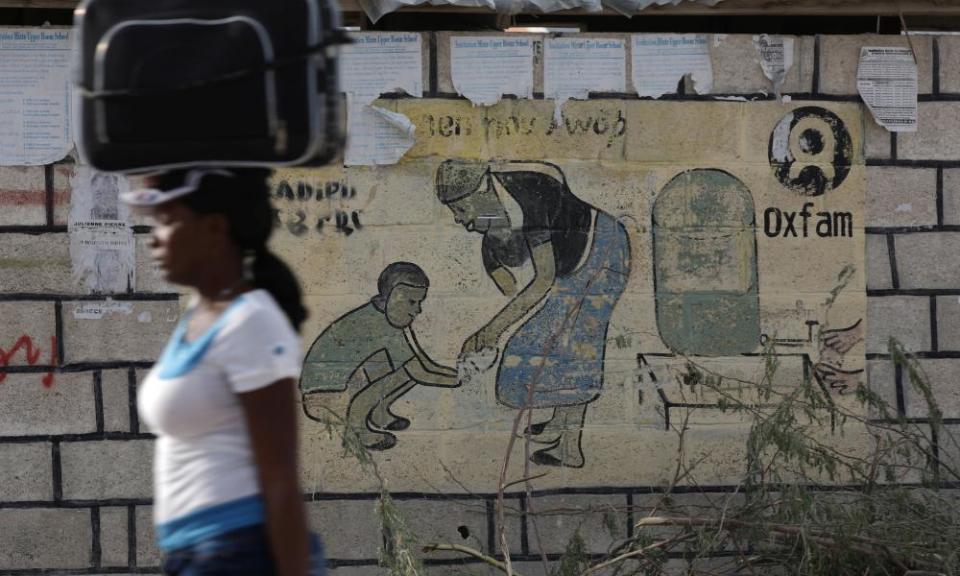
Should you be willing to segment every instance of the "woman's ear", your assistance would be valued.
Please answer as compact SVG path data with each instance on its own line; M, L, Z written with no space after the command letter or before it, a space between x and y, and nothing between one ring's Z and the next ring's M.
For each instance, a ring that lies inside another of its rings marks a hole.
M227 242L232 242L230 222L225 214L220 213L204 214L204 227L206 231L214 237L221 238Z

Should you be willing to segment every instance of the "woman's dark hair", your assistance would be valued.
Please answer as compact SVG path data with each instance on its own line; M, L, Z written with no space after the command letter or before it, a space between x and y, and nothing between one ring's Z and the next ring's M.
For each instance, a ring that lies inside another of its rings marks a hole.
M231 168L225 172L215 171L204 176L198 190L179 199L185 206L200 214L223 214L228 220L232 239L245 258L252 257L252 285L269 292L284 312L293 326L298 330L308 315L302 301L302 295L298 280L289 267L268 249L267 244L273 229L274 219L269 195L268 180L271 173L268 169L250 168ZM161 189L172 189L183 183L186 171L178 170L154 176L152 184Z

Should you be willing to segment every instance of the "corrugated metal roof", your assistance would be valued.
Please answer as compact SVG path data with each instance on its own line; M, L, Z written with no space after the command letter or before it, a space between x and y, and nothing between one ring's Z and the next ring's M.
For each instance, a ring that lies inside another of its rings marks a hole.
M674 6L684 3L694 3L707 6L714 6L724 0L358 0L359 4L370 19L375 22L383 16L404 7L428 4L434 6L448 5L475 8L484 8L501 13L511 14L524 13L548 13L576 9L588 12L600 12L605 8L613 10L628 16L634 15L651 6Z

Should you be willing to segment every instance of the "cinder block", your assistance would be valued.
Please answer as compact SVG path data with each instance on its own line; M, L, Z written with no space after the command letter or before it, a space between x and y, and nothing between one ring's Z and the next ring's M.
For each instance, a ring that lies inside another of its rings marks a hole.
M931 343L929 299L925 297L895 296L871 297L867 299L867 353L888 353L888 342L891 337L896 338L909 352L929 351Z
M126 507L100 507L100 529L101 563L102 567L124 567L128 565L129 536L128 531L128 515Z
M553 100L502 100L498 105L485 109L484 132L486 139L485 156L492 158L535 160L558 158L620 162L624 156L624 146L628 143L630 122L629 105L638 103L618 100L570 100L563 105L559 125L553 122L555 106Z
M864 128L864 157L870 160L875 160L879 159L884 160L890 159L892 155L892 138L890 132L875 122L868 112L864 118L863 122Z
M936 38L939 47L940 75L940 93L960 94L960 69L956 64L960 59L960 36L941 36Z
M744 109L739 103L675 102L635 102L627 101L622 103L627 116L624 158L629 162L654 162L708 164L712 162L729 162L740 158L742 154L741 132L744 124L741 114ZM769 134L763 133L763 139L769 138Z
M960 140L955 135L960 132L960 102L923 102L918 105L918 130L913 133L899 133L898 138L898 158L909 160L955 160L960 158Z
M307 512L312 529L318 532L324 540L327 558L339 560L376 559L382 541L380 523L377 514L377 501L372 500L324 500L307 503Z
M879 35L836 36L826 35L820 37L820 92L827 94L834 94L857 95L857 72L859 64L861 47L910 47L907 38L903 36ZM930 37L920 37L914 36L911 41L917 53L918 90L920 94L928 94L932 92L932 41Z
M929 387L935 405L942 413L945 418L960 418L960 388L957 384L957 376L960 372L960 360L954 359L917 359L924 385ZM903 386L907 412L907 417L929 417L930 407L922 390L910 381L907 370L904 369Z
M130 432L130 407L131 401L129 389L129 374L127 369L121 370L104 370L101 374L101 386L104 417L104 430L108 432Z
M711 52L711 58L713 69L713 93L722 94L742 94L773 93L773 83L764 75L754 43L754 35L716 35ZM794 57L793 64L787 72L781 92L785 94L794 93L808 93L812 91L812 78L814 66L814 38L789 36L794 40Z
M65 303L63 307L64 361L68 363L106 361L151 361L157 358L180 316L178 301L81 301Z
M943 195L944 224L951 225L956 225L960 224L960 169L944 170Z
M940 296L936 298L937 316L938 346L940 351L960 351L960 299L956 296Z
M44 225L46 221L46 200L44 166L2 166L0 170L0 226L15 225Z
M386 576L390 572L387 568L372 564L373 565L349 566L341 566L329 568L327 573L331 576Z
M744 505L745 499L743 493L727 492L693 492L665 494L660 493L640 494L633 494L633 520L635 526L645 518L652 516L715 517L726 511L735 510ZM642 526L635 529L634 534L642 533L656 540L668 538L681 532L683 528L663 526ZM737 462L742 466L742 459Z
M6 365L11 366L40 365L55 365L55 308L53 302L0 302L0 322L2 322L2 335L0 335L0 349L13 354L7 361Z
M69 253L69 242L66 234L58 233L48 233L40 235L4 234L0 247L0 292L37 293L61 293L73 291L75 285L71 276L71 263Z
M441 500L414 499L397 501L399 509L411 531L417 536L419 546L435 543L456 543L481 550L490 555L487 530L488 520L485 500L458 500L453 498ZM455 552L434 552L423 556L430 558L456 558L462 556ZM519 536L519 516L512 514L508 520L512 526L507 530ZM515 551L519 552L520 542L517 538ZM514 499L511 504L518 503Z
M44 442L22 444L18 443L8 444L0 444L0 501L42 501L52 499L52 462L50 445Z
M537 497L533 499L532 504L535 515L527 514L527 532L532 554L537 552L533 524L536 520L546 553L563 553L575 533L579 532L579 536L584 540L587 552L593 554L607 553L613 543L626 537L627 529L627 502L626 495L595 494L577 494L575 495L556 495Z
M879 418L883 416L882 408L886 410L888 416L895 417L897 413L897 397L895 373L895 367L892 359L884 360L867 360L867 382L870 390L879 397L879 401L883 402L883 406L870 407L870 418Z
M960 425L946 425L941 429L941 433L938 439L938 451L940 474L942 481L955 482L960 480Z
M868 234L866 237L866 267L867 285L868 289L886 289L892 287L892 274L886 235Z
M153 440L108 440L97 441L65 442L61 444L61 453L63 484L63 495L65 499L94 500L152 498L152 480Z
M54 224L59 225L64 225L68 224L72 193L72 189L70 181L74 174L75 164L59 164L54 166L54 179L53 183L54 193L54 212L53 216Z
M154 528L153 511L153 506L138 506L135 510L136 544L137 544L136 557L136 563L139 568L149 568L161 566L161 553L157 545Z
M0 570L47 570L88 568L91 564L92 539L90 513L89 509L59 509L0 509L0 560Z
M960 249L960 233L950 232L938 232L897 235L895 244L900 288L955 288L960 286L960 266L946 265L955 261Z
M137 395L139 392L145 379L149 373L149 370L143 369L136 369L135 373L137 385L136 383ZM140 433L152 433L148 425L143 420L139 418L139 414L136 414Z
M92 372L77 373L54 373L51 387L43 385L44 374L32 373L7 373L0 387L0 436L48 435L96 432L95 402L93 393Z
M936 169L921 169L897 167L871 167L866 168L867 188L867 226L921 226L937 224L936 189L937 183Z

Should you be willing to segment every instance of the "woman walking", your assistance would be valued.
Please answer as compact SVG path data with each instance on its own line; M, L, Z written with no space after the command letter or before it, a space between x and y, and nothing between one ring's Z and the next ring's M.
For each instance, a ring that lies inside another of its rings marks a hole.
M267 187L268 171L256 169L195 169L166 172L150 179L151 188L125 194L122 199L154 219L150 251L167 281L191 288L192 294L186 311L139 393L139 414L157 436L154 467L155 496L154 513L158 544L164 554L163 572L179 576L260 575L301 576L322 574L323 562L319 540L309 536L298 478L295 393L300 364L300 343L297 331L306 316L297 282L288 267L266 248L273 222Z

